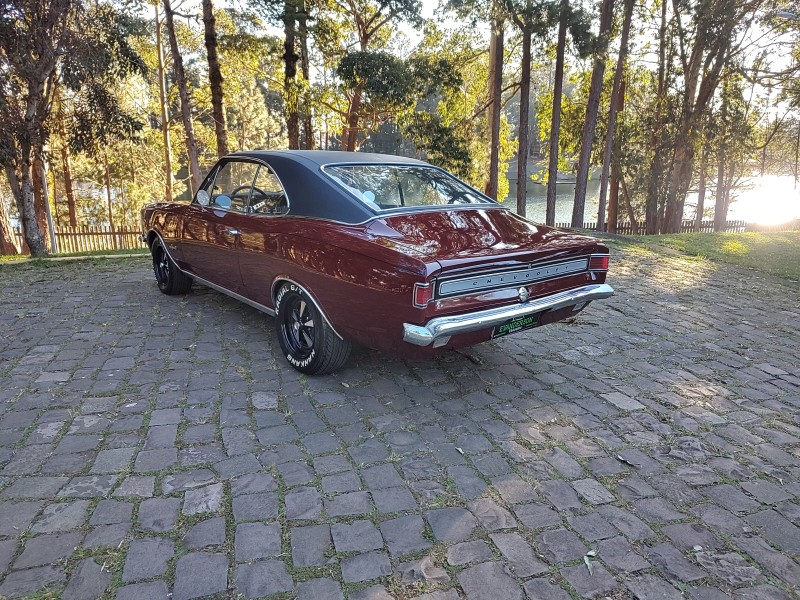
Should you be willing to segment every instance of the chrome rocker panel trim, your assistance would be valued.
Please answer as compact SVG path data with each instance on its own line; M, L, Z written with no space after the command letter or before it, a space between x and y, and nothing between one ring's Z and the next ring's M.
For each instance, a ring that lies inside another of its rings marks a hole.
M403 341L420 346L428 346L449 337L495 326L508 320L543 311L562 308L609 297L615 293L609 284L592 284L526 302L459 315L436 317L423 326L403 323Z

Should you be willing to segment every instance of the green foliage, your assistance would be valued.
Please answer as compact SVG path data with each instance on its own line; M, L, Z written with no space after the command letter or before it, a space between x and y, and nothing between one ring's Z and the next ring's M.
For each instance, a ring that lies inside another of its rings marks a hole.
M336 70L337 75L347 87L351 89L360 86L363 90L366 99L372 106L365 112L378 112L404 106L410 103L416 90L411 72L402 60L390 54L383 52L357 51L346 54L339 63Z

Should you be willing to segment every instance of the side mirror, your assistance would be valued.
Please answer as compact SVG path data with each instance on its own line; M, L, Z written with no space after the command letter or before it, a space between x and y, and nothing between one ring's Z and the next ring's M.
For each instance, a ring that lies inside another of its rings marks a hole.
M215 204L221 208L226 209L231 209L232 201L230 197L226 195L220 194L215 199Z
M210 201L210 195L204 190L202 189L197 192L196 197L198 204L205 207L209 205Z

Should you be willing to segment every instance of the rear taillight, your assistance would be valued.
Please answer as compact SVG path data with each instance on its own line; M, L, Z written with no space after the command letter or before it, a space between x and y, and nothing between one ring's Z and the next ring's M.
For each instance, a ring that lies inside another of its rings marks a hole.
M425 308L432 299L433 297L433 287L431 283L414 283L413 300L413 305L418 308Z
M602 255L592 255L589 260L589 270L596 271L607 271L609 268L609 254L604 254Z

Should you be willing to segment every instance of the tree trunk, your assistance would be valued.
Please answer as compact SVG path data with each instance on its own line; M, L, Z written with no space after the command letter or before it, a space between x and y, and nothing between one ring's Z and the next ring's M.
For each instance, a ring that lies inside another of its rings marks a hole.
M358 144L359 123L360 113L363 91L363 84L357 84L353 91L353 98L350 104L348 115L347 127L342 137L343 149L350 152L356 152Z
M316 148L316 141L314 136L310 92L310 62L308 46L308 24L307 26L308 14L305 2L302 2L300 7L299 26L298 30L300 43L300 54L301 70L304 82L303 115L302 119L303 125L303 132L305 140L304 147L307 149L312 150Z
M598 231L603 231L605 223L606 193L612 157L617 116L624 108L624 81L623 77L628 47L628 41L633 9L633 0L625 0L624 7L624 14L619 53L615 71L609 108L609 115L605 143L599 195L599 204L597 226ZM615 219L612 226L610 216L611 210L609 210L609 231L616 231L616 216L618 212L618 206L615 206L614 211Z
M614 163L611 168L609 187L608 216L608 223L607 232L617 234L617 225L619 221L619 201L620 175L618 166Z
M225 107L224 103L223 82L217 49L218 44L212 0L202 0L204 29L205 35L205 45L207 53L208 69L212 107L212 116L214 120L217 150L217 154L220 159L229 153L228 146Z
M198 157L198 150L192 122L191 107L187 83L182 56L179 49L174 24L174 14L169 0L163 0L167 28L170 47L173 58L173 66L179 91L182 118L185 130L187 153L189 161L189 167L191 178L191 194L193 195L200 187L202 180Z
M44 180L45 172L43 162L38 158L34 158L32 180L33 184L34 206L36 221L49 252L53 251L50 242L50 230L47 216L49 209L49 199L46 194L46 183Z
M704 147L701 154L700 169L698 187L698 195L694 230L698 232L701 231L703 218L706 188L706 176L708 156L706 148Z
M632 227L633 233L635 235L639 233L639 225L635 217L635 214L633 210L631 200L624 179L620 178L621 187L623 192L623 197L628 217Z
M64 119L63 110L59 100L58 121L58 129L61 140L61 146L60 151L62 163L62 168L67 205L69 224L72 228L77 227L77 219L73 180L72 175L71 161Z
M20 252L17 247L14 233L10 223L10 220L6 210L5 202L0 199L0 255L16 255Z
M528 26L523 31L523 48L521 72L518 142L517 189L517 212L521 217L526 217L527 191L527 165L529 145L529 112L531 69L531 44L532 32Z
M493 199L497 199L499 180L499 160L500 128L502 108L502 87L504 44L504 22L497 2L495 2L491 26L489 78L490 103L488 114L488 125L490 133L489 170L487 182L485 188L485 193Z
M114 249L117 249L117 244L115 232L115 227L113 215L112 195L110 171L107 155L104 155L104 166L105 182L107 198L107 209L108 213L109 229L112 234L112 240Z
M571 223L572 227L582 227L584 220L586 193L591 161L591 154L600 102L605 66L605 57L603 53L595 57L593 68L585 118L583 127L581 144L576 179L575 191ZM600 27L599 34L603 37L608 37L612 21L614 0L603 0L601 8Z
M48 254L47 246L42 231L39 227L36 219L33 181L32 162L29 151L25 152L23 147L19 170L20 175L8 164L5 168L9 184L16 201L24 240L32 257L42 257Z
M154 4L155 14L156 36L157 64L157 68L159 87L159 100L161 115L161 129L164 148L165 192L165 200L172 203L173 197L173 182L169 118L167 103L163 47L161 31L161 24L158 9L158 3Z
M290 149L300 149L300 129L298 88L296 79L297 75L297 64L299 57L295 51L296 33L296 8L291 1L286 1L284 5L283 21L284 25L284 84L288 141Z
M549 160L546 207L546 224L552 227L555 223L555 216L558 170L561 101L562 95L567 23L568 16L567 12L568 6L567 0L562 0L558 35L553 97L553 101L549 145Z
M723 95L721 111L722 115L722 127L717 154L717 184L715 192L714 232L723 231L727 215L726 208L726 188L725 184L726 166L725 129L725 121L727 114L727 109L726 96Z
M666 67L666 50L667 8L668 2L663 1L661 5L661 20L659 30L659 60L656 99L656 107L651 134L651 145L653 153L653 159L649 169L646 202L646 220L645 225L647 234L652 235L658 233L658 206L663 174L663 159L660 146L663 133L661 129L662 115L666 100L666 87L665 83Z

